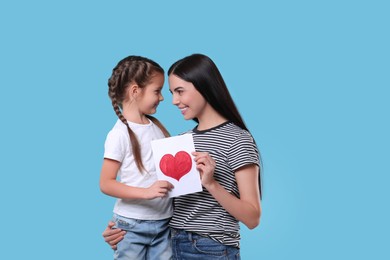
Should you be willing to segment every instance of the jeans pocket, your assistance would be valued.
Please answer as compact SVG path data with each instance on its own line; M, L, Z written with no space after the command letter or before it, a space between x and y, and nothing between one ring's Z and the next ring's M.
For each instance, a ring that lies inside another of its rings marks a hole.
M115 224L114 228L123 229L121 230L129 231L137 224L137 220L129 218L126 218L118 215L114 215L113 220L113 221Z
M172 228L170 228L170 237L171 239L177 237L180 233L180 231L176 229Z
M202 254L212 256L222 256L227 255L227 251L226 246L211 239L207 238L197 238L193 240L193 246L195 250Z

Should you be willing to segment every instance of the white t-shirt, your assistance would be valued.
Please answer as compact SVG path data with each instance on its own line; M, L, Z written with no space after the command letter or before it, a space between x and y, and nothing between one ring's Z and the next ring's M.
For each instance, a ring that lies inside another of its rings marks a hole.
M119 181L127 185L137 187L149 187L157 180L157 176L152 154L151 141L154 140L164 138L162 131L152 122L146 125L133 123L128 121L130 127L137 137L141 148L141 156L146 172L140 172L136 165L131 146L130 139L126 125L122 121L118 120L112 129L108 134L106 139L105 146L104 158L115 160L121 162L121 166L118 172L118 177ZM172 216L172 206L171 199L167 198L156 198L151 200L135 199L129 200L117 199L114 209L114 213L129 218L148 220L158 220L168 218Z

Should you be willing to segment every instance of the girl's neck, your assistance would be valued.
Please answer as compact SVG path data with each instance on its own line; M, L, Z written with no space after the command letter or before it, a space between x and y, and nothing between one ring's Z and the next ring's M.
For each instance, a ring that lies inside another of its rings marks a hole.
M125 119L128 121L138 124L148 124L150 123L148 119L145 115L145 114L141 112L136 104L136 102L132 102L128 100L125 100L122 105L122 113Z
M125 118L127 120L134 123L139 124L148 124L150 123L148 118L143 114L137 111L123 111L123 115Z

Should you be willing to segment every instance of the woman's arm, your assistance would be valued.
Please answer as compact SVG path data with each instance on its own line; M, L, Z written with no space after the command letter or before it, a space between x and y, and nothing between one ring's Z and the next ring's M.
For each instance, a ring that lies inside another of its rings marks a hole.
M110 221L107 226L102 235L103 235L105 242L107 242L111 247L111 248L115 250L117 247L117 243L122 240L126 232L121 230L122 229L112 229L115 223L111 221Z
M122 183L117 181L117 173L120 167L120 162L113 160L104 158L100 179L100 188L102 192L110 196L125 199L153 199L158 197L162 197L166 196L168 192L173 188L172 184L166 181L156 181L154 184L147 188L143 188L131 186ZM137 172L133 174L142 174Z
M230 193L214 179L215 162L208 153L202 153L198 152L193 154L195 156L195 160L197 164L197 168L200 172L202 180L202 184L221 205L225 210L239 221L243 222L250 230L258 226L260 222L261 208L258 179L259 170L257 165L253 164L247 165L240 168L235 172L235 175L240 195L240 199Z

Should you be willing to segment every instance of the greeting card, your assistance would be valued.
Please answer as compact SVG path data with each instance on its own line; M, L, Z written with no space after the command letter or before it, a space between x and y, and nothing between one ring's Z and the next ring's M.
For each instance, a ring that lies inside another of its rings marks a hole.
M195 151L192 134L183 134L183 135L151 141L152 150L158 178L160 180L166 180L173 184L174 188L169 193L169 197L174 197L186 194L202 191L202 187L198 170L196 170L196 165L191 154L191 153Z

